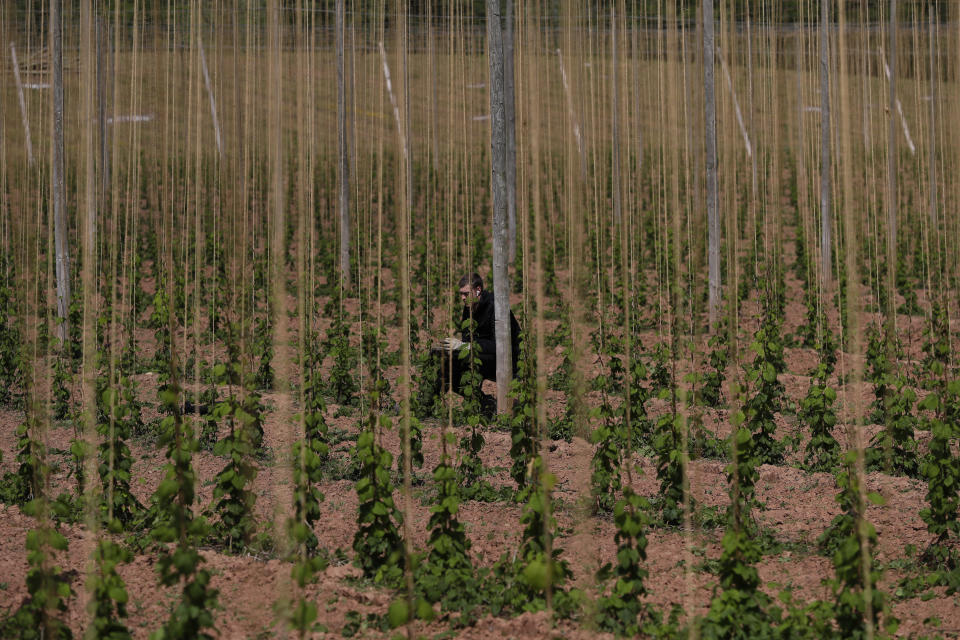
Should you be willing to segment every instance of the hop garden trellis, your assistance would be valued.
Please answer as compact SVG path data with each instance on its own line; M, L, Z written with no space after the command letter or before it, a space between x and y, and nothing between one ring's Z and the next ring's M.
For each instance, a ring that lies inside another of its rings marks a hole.
M276 616L305 636L319 617L310 586L326 563L321 485L333 479L357 481L355 563L394 598L381 624L426 624L438 611L448 624L539 608L619 633L724 633L730 623L873 636L892 620L877 572L868 469L920 477L927 485L922 518L932 537L917 558L928 585L956 586L956 498L955 409L956 222L946 213L957 200L955 145L946 125L957 106L958 18L940 3L860 3L716 3L716 194L706 154L703 23L687 5L520 3L513 7L516 98L516 250L509 288L527 343L514 420L483 424L472 402L412 403L416 356L453 326L458 310L446 295L463 271L491 262L490 85L485 25L468 2L435 9L346 1L342 24L332 3L83 3L63 10L63 173L66 219L58 223L53 46L48 4L0 9L5 49L18 58L2 90L2 357L5 411L22 425L4 456L3 498L35 517L25 604L3 624L65 634L59 610L74 604L57 565L71 521L93 534L82 585L97 601L83 628L122 628L126 609L117 571L133 552L163 556L160 584L183 586L182 599L155 625L162 637L193 637L214 625L216 594L202 561L243 550L283 557L285 576ZM775 609L752 567L778 547L760 534L755 484L764 463L808 465L835 474L841 515L828 530L833 598ZM697 456L724 458L730 499L710 613L696 617L694 548L709 512L693 498ZM671 615L638 605L651 575L642 567L650 528L675 531L686 553L683 610ZM467 505L516 498L518 554L485 564L474 557L462 521ZM618 558L587 587L575 582L558 517L571 518L579 531L612 515ZM577 495L592 505L585 516L552 499L567 480L552 470L548 424L591 445L579 465L592 479ZM169 466L158 487L131 487L131 449ZM497 427L510 430L512 483L484 465ZM884 432L870 442L857 384L871 383ZM714 253L723 302L711 325L706 270ZM792 410L780 383L787 373L805 377L803 406ZM821 368L797 372L782 354L803 347L815 350ZM432 499L429 543L415 544L420 501ZM655 460L657 490L642 497L637 463ZM68 303L57 307L58 266L69 265ZM218 455L216 477L199 479L196 462ZM715 246L708 246L707 202L716 197ZM807 307L804 330L788 319L794 304ZM215 481L214 498L200 508L203 481ZM335 82L338 39L343 49L343 83ZM860 334L874 324L879 336L869 349ZM567 366L554 374L554 339ZM348 418L349 433L320 426ZM61 446L60 424L72 426L69 446ZM416 467L443 445L433 468Z

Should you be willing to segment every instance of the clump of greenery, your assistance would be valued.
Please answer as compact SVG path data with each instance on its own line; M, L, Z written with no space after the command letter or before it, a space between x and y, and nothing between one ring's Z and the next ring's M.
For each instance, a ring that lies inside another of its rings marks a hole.
M594 384L601 392L601 404L592 411L592 417L599 421L591 436L591 443L596 447L591 462L591 486L592 504L597 512L608 513L612 510L622 486L620 471L622 459L621 452L623 441L620 425L615 419L615 413L609 402L608 393L609 380L606 375L600 374L595 380Z
M411 477L411 483L416 482L416 470L422 468L424 463L423 448L423 432L421 422L411 413L409 420L410 461ZM402 449L397 459L397 472L400 478L399 482L404 483L406 463L406 451Z
M274 388L275 376L272 368L273 350L273 329L270 314L266 314L258 318L253 334L251 343L253 354L259 358L259 364L255 373L254 388L261 390L270 390Z
M17 450L16 460L18 464L16 472L6 472L0 485L0 496L5 503L23 506L36 497L34 482L41 460L39 454L43 445L36 437L39 426L39 422L33 414L28 412L27 419L16 428Z
M676 411L676 404L674 400L671 411L660 416L656 424L653 447L657 455L657 478L660 482L660 488L656 501L663 523L670 526L679 525L683 519L683 511L686 456L681 443L682 418Z
M441 394L436 393L436 382L441 370L440 358L435 355L430 349L422 349L417 358L415 369L417 373L416 390L412 399L412 415L418 419L422 420L433 417L439 417L442 411L443 399Z
M866 506L861 497L860 481L855 469L856 451L846 453L844 461L844 470L838 474L837 483L840 488L837 498L844 512L836 518L821 540L832 548L835 578L827 582L833 591L835 623L840 636L846 638L860 638L871 637L868 629L879 630L882 617L886 631L891 634L897 629L897 619L890 615L883 592L877 587L881 573L872 557L872 549L876 548L877 536L874 526L865 519ZM876 504L882 504L883 500L879 494L871 493L866 497ZM865 554L867 558L866 567L864 561Z
M360 476L355 485L359 500L357 520L359 525L353 541L355 561L367 577L372 578L378 583L397 584L403 573L403 544L398 528L402 516L393 499L394 488L390 478L393 459L392 455L376 443L376 431L390 427L390 419L371 411L366 425L359 434L354 452L360 468ZM371 407L378 403L377 390L372 390L370 395Z
M71 400L70 387L72 383L71 363L61 349L54 359L52 388L53 387L52 417L56 420L65 420L71 415Z
M469 592L474 580L474 571L469 555L471 544L466 535L464 526L458 519L460 501L456 470L449 464L448 458L445 454L432 474L439 494L430 509L428 552L426 560L419 568L417 574L417 583L429 602L443 602L443 607L448 610L462 610L472 598Z
M303 531L297 531L293 537L298 545L302 545L307 553L311 554L315 552L319 544L312 527L320 516L319 505L324 500L324 496L315 485L322 480L323 466L329 456L329 433L324 414L326 406L323 396L323 384L318 366L308 366L304 370L303 403L302 421L304 428L304 440L293 444L294 473L294 519L298 527L303 527Z
M625 442L629 439L628 445L633 449L650 443L654 429L647 413L646 404L650 397L651 393L644 383L647 379L648 371L638 353L630 361L628 383L624 390L624 399L618 410L623 425Z
M339 313L334 316L335 320L328 331L326 344L328 353L332 360L332 366L328 380L328 391L335 403L348 406L355 406L358 402L358 394L359 390L356 373L357 363L357 356L356 349L350 345L349 339L350 331L349 325Z
M19 329L16 323L19 316L17 312L11 276L5 283L0 284L0 406L9 406L17 397L17 392L22 382L21 359L21 348L22 344Z
M583 595L577 590L563 590L564 585L571 575L568 563L561 558L562 550L553 544L556 532L556 521L552 514L550 493L556 481L555 475L545 472L541 458L537 455L530 464L530 477L520 497L524 504L520 522L523 528L520 544L516 552L502 557L494 568L491 577L501 587L492 593L491 610L494 615L499 615L505 609L517 611L538 611L551 606L560 617L569 616L579 605Z
M622 635L632 636L651 631L647 628L653 616L653 610L640 599L648 593L643 582L649 574L642 564L646 559L647 541L645 531L649 526L650 503L645 498L634 493L630 487L625 487L623 497L614 506L613 512L616 529L615 540L617 546L616 565L607 564L598 572L597 579L603 582L614 576L615 581L610 594L600 598L597 604L598 612L597 619L602 630Z
M209 516L218 516L211 528L212 538L227 546L227 550L241 549L250 543L256 527L253 511L256 495L249 489L257 474L253 459L256 452L256 440L262 437L262 427L259 407L254 393L245 393L243 399L239 399L232 393L213 408L212 415L216 421L227 421L230 433L215 444L213 453L227 458L227 463L216 476L212 502L207 512ZM232 389L240 384L242 372L239 362L227 365L219 364L214 367L214 376L221 382L230 384Z
M250 374L245 368L244 358L234 337L240 330L235 323L228 323L225 328L227 351L227 362L213 365L211 377L214 384L228 387L227 395L215 403L215 394L207 400L213 402L207 418L206 432L215 436L225 424L228 434L213 445L214 455L227 458L226 464L215 478L212 502L204 513L213 522L210 530L211 540L226 546L229 551L246 548L252 541L256 528L253 510L256 498L250 487L258 474L254 459L262 453L264 435L262 399L255 389L259 383L256 374Z
M704 404L711 407L718 407L722 400L722 385L725 380L726 370L729 359L729 350L726 339L727 333L723 331L719 331L710 338L708 344L712 349L709 356L710 370L702 376L702 384L696 397Z
M327 567L325 558L316 554L318 542L312 526L320 517L319 505L325 497L314 485L322 479L322 460L326 452L326 443L311 442L308 437L305 441L294 443L292 450L294 488L293 492L294 512L286 523L289 539L293 547L291 573L297 599L292 605L287 599L277 602L277 609L282 612L288 627L302 638L315 629L318 612L316 604L303 595L306 585L312 582L316 574Z
M867 331L868 342L866 352L866 357L868 366L866 379L874 385L874 393L875 399L871 405L873 412L870 419L874 422L883 423L884 419L883 408L883 403L887 393L887 387L891 379L891 365L887 357L887 346L883 338L883 334L877 327L872 325Z
M536 452L537 433L536 416L536 377L526 348L521 350L517 368L517 375L511 382L511 395L514 400L513 415L511 422L511 441L510 456L512 461L510 473L520 490L526 485L527 469Z
M775 438L776 427L775 416L781 409L784 393L783 385L778 381L778 374L784 371L785 367L782 344L779 333L779 324L774 314L769 314L765 319L763 325L758 329L750 346L756 355L751 368L746 372L752 392L744 407L747 423L753 434L756 454L760 464L778 464L784 460L784 445Z
M205 630L214 628L213 610L217 605L218 592L210 587L211 574L201 567L203 560L196 546L210 533L204 516L193 516L196 477L192 465L192 456L199 448L190 423L183 420L180 411L180 388L174 379L160 389L161 406L168 415L161 422L161 446L165 445L167 460L164 477L153 496L151 537L157 542L162 544L158 566L162 586L181 586L181 596L163 627L151 634L151 640L183 640L194 639L213 640L213 636Z
M838 421L833 406L836 399L836 391L827 385L827 366L820 364L811 382L807 395L801 403L800 420L810 431L810 439L805 450L804 467L812 471L830 471L836 466L840 453L840 445L831 432Z
M106 386L99 395L97 432L102 438L99 448L99 472L104 500L102 508L104 521L108 523L115 519L126 525L131 524L143 508L130 491L131 472L133 461L129 448L126 443L131 434L132 411L120 393L112 386Z
M51 563L53 552L66 552L68 545L67 539L45 521L50 516L46 512L45 500L41 498L30 502L24 513L38 517L38 526L27 533L26 542L28 565L26 580L28 597L22 605L6 619L0 622L0 636L30 640L69 640L73 636L67 624L57 616L67 610L66 600L73 594L69 584L60 569Z
M132 553L127 549L109 540L99 540L94 553L95 571L92 577L92 586L93 596L88 606L92 618L91 635L97 638L108 638L112 640L126 640L133 637L123 621L127 616L126 605L128 598L125 583L116 570L118 565L128 563L133 559ZM118 523L112 528L119 529Z
M661 391L670 391L673 387L673 378L671 366L671 349L664 343L660 342L655 347L652 354L653 366L650 373L651 393L657 393Z
M922 365L926 375L921 376L927 389L931 389L937 386L943 386L943 378L950 364L951 350L947 315L942 305L934 301L931 310L930 321L924 332L924 341L922 348L925 355L922 361Z
M483 429L488 421L482 402L482 377L480 371L479 347L473 340L464 344L455 355L469 365L460 378L464 397L463 408L464 419L469 430L461 439L459 445L460 458L457 471L461 488L461 497L465 500L488 499L496 494L493 488L484 478L484 469L480 455L485 443ZM476 321L468 317L464 322L463 327L470 330L471 335Z
M551 440L562 440L569 443L573 441L575 418L575 410L572 402L567 402L565 412L556 418L548 420L547 429L547 437Z
M27 415L27 420L21 428L22 453L26 456L20 467L19 480L26 484L20 490L31 498L22 505L24 514L36 518L36 527L27 533L26 542L28 569L26 581L29 596L18 609L0 624L2 636L42 640L46 638L65 640L72 637L70 630L56 614L67 611L66 601L73 593L61 570L52 563L54 552L66 552L68 545L67 539L51 524L51 506L43 492L50 470L46 462L46 447L37 437L39 425L37 406L30 406Z
M920 462L914 432L917 420L912 411L916 400L916 393L907 386L906 378L901 375L896 376L888 375L885 394L880 398L884 428L876 434L866 452L866 464L868 470L881 470L887 473L912 477L918 477L920 473Z
M153 298L153 309L149 317L148 326L155 329L156 343L156 348L151 368L156 371L160 372L163 382L168 372L167 367L171 357L171 338L168 320L170 316L170 301L163 275L161 275L157 282L156 292Z
M919 513L927 526L928 531L937 537L925 554L928 558L951 569L960 566L960 562L951 547L960 537L960 524L957 514L960 503L960 460L953 454L958 435L958 426L960 422L960 380L952 380L943 390L928 394L920 403L919 408L934 412L934 416L928 422L931 437L928 453L920 468L921 474L927 481L927 506Z
M718 572L720 593L714 592L709 611L700 622L701 638L766 637L771 636L771 625L779 619L779 611L771 607L771 599L760 589L761 581L755 565L763 555L756 540L755 529L751 516L759 456L753 434L745 425L744 411L737 411L731 419L734 430L734 460L727 468L727 476L730 487L730 507L728 511L728 524L721 543L723 550L719 563Z

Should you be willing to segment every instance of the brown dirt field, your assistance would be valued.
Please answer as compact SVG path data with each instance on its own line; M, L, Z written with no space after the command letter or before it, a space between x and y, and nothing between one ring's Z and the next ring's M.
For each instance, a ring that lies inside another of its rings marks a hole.
M765 557L758 567L766 590L772 595L789 586L798 602L832 598L823 581L834 574L831 560L817 553L816 540L838 512L832 475L801 471L796 465L803 453L801 449L788 453L787 465L761 467L756 496L765 506L755 514L761 526L770 529L789 550ZM570 442L543 442L546 464L559 480L553 496L560 534L556 541L573 570L573 585L595 594L594 571L615 558L614 527L610 517L592 517L588 508L592 446L579 437ZM289 565L269 555L231 555L215 549L203 549L205 565L213 572L221 609L215 613L220 638L252 638L284 636L272 605L289 587ZM648 601L665 609L681 603L689 616L706 612L717 580L702 565L719 557L722 528L684 530L655 528L648 532ZM881 586L890 594L899 579L921 571L906 552L908 545L921 550L931 540L918 513L925 504L925 485L918 481L871 472L867 485L886 499L884 506L870 506L868 516L880 535L875 561L887 567ZM331 632L314 637L338 637L350 611L383 614L395 594L355 582L359 569L334 561L306 591L319 608L319 621ZM472 544L474 564L487 567L517 547L521 506L508 502L486 503L466 502L459 513ZM154 555L138 555L132 563L119 568L130 596L128 623L136 638L145 638L165 620L176 593L158 586ZM35 522L14 507L0 507L0 612L15 609L26 596L24 537ZM587 620L553 622L545 612L506 619L490 617L455 633L461 638L601 638ZM322 548L341 550L351 559L357 499L351 480L324 481L321 524L315 529ZM947 596L940 588L929 599L893 600L893 612L901 620L899 636L960 631L960 596ZM266 443L275 456L260 464L255 484L257 518L263 526L276 520L276 496L289 482L278 456L280 427L276 408L287 399L266 393ZM806 393L817 357L811 349L787 348L787 372L781 376L791 408L778 416L778 439L793 434L797 428L796 406ZM65 526L71 548L56 559L70 578L76 595L70 600L67 621L77 634L85 627L83 575L90 544L80 526ZM690 465L692 497L699 506L724 508L728 501L724 461L695 460ZM163 454L151 440L135 439L130 442L134 463L132 489L141 503L146 503L162 477ZM510 486L509 432L489 430L482 456L485 465L497 469L489 480L496 485ZM56 425L47 433L55 470L50 482L54 493L70 489L65 454L75 430L69 425ZM0 471L15 470L15 429L24 414L0 410ZM212 480L224 462L209 452L200 452L193 459L198 479L197 498L200 509L212 500ZM410 527L414 549L426 547L428 507L419 497L425 486L415 487ZM429 483L429 471L440 461L439 424L433 419L424 425L424 466L418 473ZM858 405L862 412L873 397L869 384L842 389L836 407L847 420ZM658 492L653 460L635 455L634 490L651 498ZM359 415L336 417L339 407L331 403L326 417L331 429L343 430L346 441L333 448L342 456L358 428ZM156 374L136 375L147 423L156 417ZM705 429L721 438L730 434L729 409L701 409ZM561 415L567 402L562 392L549 391L546 397L548 416ZM802 307L790 303L785 331L793 331L802 321ZM905 344L918 344L922 324L905 318L900 330L914 335ZM429 636L445 631L444 623L416 624L413 632ZM564 352L559 348L547 350L545 366L549 372L558 367ZM396 428L383 436L383 444L397 456L400 444ZM654 398L646 404L652 418L669 409L667 402ZM138 335L143 353L153 353L153 334L147 330ZM637 336L648 349L662 338L653 330ZM589 349L581 364L589 376L597 370ZM702 343L697 367L681 362L681 370L704 369ZM392 366L386 374L395 390L400 371ZM388 342L396 345L399 329L391 325L387 331ZM834 433L846 443L848 425L841 423ZM445 314L438 314L433 333L442 334ZM745 305L744 317L755 318L756 302ZM756 328L754 318L741 326L741 336ZM749 358L748 341L741 338L742 362ZM364 629L363 637L390 636L373 629ZM880 425L867 425L865 439L877 431ZM359 345L359 331L354 325L350 340ZM796 289L800 284L791 278L787 288ZM932 617L941 620L939 629L930 624ZM845 354L845 367L855 363ZM731 365L727 377L737 374Z

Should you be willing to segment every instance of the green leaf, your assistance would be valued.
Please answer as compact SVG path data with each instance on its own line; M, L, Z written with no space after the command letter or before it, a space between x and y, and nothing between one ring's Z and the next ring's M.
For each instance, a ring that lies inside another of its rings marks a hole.
M401 597L395 600L390 604L388 609L387 618L390 628L396 628L407 623L409 619L409 605L406 599Z
M886 501L883 496L876 492L871 492L867 494L867 499L873 504L878 506L882 506L886 504Z

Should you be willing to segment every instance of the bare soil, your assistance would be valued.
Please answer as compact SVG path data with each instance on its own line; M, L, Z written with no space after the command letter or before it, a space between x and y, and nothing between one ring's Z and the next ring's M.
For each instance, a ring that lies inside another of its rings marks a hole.
M798 602L833 597L825 581L834 575L831 559L819 554L815 541L838 512L833 475L801 471L798 466L803 442L783 466L762 466L757 486L758 522L790 550L765 556L758 569L770 595L789 587ZM596 596L595 571L615 558L613 520L590 514L590 462L594 447L578 436L571 442L543 441L546 465L559 479L553 495L560 534L556 542L573 569L573 584ZM383 615L395 594L359 582L359 571L350 564L358 498L350 480L322 482L323 514L315 531L322 547L346 561L333 561L306 593L318 605L320 622L329 632L314 637L339 636L351 611ZM220 591L217 632L222 639L283 636L273 605L289 588L289 565L272 553L232 555L221 549L203 549L204 564L214 573L213 586ZM716 587L716 577L705 568L719 556L723 528L694 528L690 530L655 528L648 532L648 600L667 611L674 603L684 606L687 616L704 614ZM867 485L885 498L885 505L869 507L867 515L880 534L875 562L886 568L881 585L891 595L900 579L923 572L915 553L932 541L918 513L925 505L923 482L871 472ZM520 506L511 502L466 502L461 509L476 566L489 566L518 547ZM282 448L280 415L295 412L293 399L271 394L264 395L266 443L273 455L261 463L254 485L257 518L265 530L278 520L277 501L290 480L279 455ZM178 594L158 586L155 555L140 555L120 569L130 596L128 624L138 639L161 626ZM26 598L26 532L36 524L15 507L2 506L0 521L0 612L13 610ZM471 627L454 630L461 638L601 638L588 620L554 622L546 612L507 618L488 617ZM938 589L925 599L893 600L893 612L900 620L899 636L960 632L960 600ZM71 581L75 596L70 599L67 620L77 635L87 620L83 579L92 542L80 526L64 526L70 549L55 559ZM818 355L810 349L787 348L787 371L780 378L790 402L778 419L778 438L797 433L796 407L806 393ZM440 460L439 423L432 419L424 424L424 463L412 502L410 528L415 549L425 548L430 505L424 502L432 470ZM691 495L698 509L726 506L728 486L722 461L701 459L691 462ZM150 437L132 439L134 494L145 505L162 477L163 453ZM72 424L56 424L46 434L53 464L52 493L72 490L66 453L75 434ZM508 431L488 430L482 457L494 485L511 486ZM864 411L873 395L867 383L843 386L836 405L842 419L835 432L841 443L849 444L851 416ZM14 430L23 417L22 411L0 410L0 472L15 471L16 440ZM225 462L210 452L195 454L198 509L212 500L212 480ZM332 431L342 430L344 442L334 447L334 455L343 457L361 423L360 415L331 404L326 417ZM636 455L633 486L639 493L653 498L659 489L653 460ZM135 376L147 423L156 418L156 374ZM730 434L729 409L702 408L703 426L719 438ZM919 345L922 323L903 317L904 344ZM548 416L563 414L566 399L561 391L550 391L546 397ZM741 336L755 330L759 309L753 300L745 307ZM803 307L790 303L784 330L792 333L803 321ZM445 623L417 624L414 632L430 636L448 629ZM385 434L382 444L397 455L401 444L396 429ZM564 356L559 347L547 352L544 365L552 372ZM669 409L668 402L654 398L647 405L652 418ZM638 337L647 349L663 338L651 330ZM598 369L589 349L581 364L589 377ZM682 370L704 370L702 343L698 362L681 362ZM152 334L137 335L144 353L152 354ZM790 278L788 298L798 299L799 282ZM365 627L363 637L389 636L388 632ZM386 374L395 390L400 370L393 366ZM399 328L388 327L387 340L396 345ZM843 353L843 367L863 364ZM868 424L864 437L868 440L881 426ZM731 364L727 378L742 374ZM441 333L443 321L438 317L434 333ZM751 356L741 344L743 362ZM350 338L359 344L357 327ZM922 444L927 434L916 433ZM458 438L465 430L453 428Z

